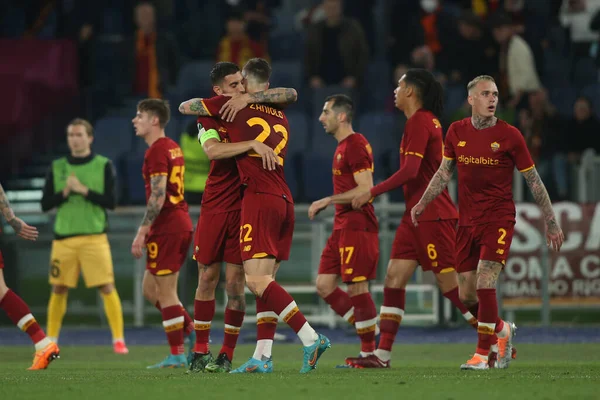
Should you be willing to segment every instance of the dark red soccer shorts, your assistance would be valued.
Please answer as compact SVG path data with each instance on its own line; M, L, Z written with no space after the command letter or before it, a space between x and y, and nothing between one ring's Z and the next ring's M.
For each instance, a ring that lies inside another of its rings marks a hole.
M263 193L254 193L246 190L242 199L241 226L239 230L239 235L241 255L243 261L255 258L262 258L273 255L279 261L289 260L295 220L294 205L279 196Z
M408 219L403 219L397 229L392 247L390 258L394 259L417 260L421 267L425 271L431 271L435 274L449 272L455 269L455 241L457 220L423 221L416 227Z
M203 265L207 266L217 262L223 262L234 264L241 265L242 261L240 251L240 209L235 211L213 214L205 214L201 212L198 221L194 237L194 259Z
M341 229L333 231L327 242L322 254L318 274L330 274L341 275L343 283L347 283L358 282L375 279L376 275L379 255L379 244L378 233L364 231Z
M185 262L192 239L192 232L180 232L171 234L155 235L149 236L146 243L147 253L147 259L146 268L151 274L159 276L171 274L179 271L181 267Z
M456 243L456 251L457 271L461 272L476 271L479 260L495 261L504 265L508 256L514 232L514 222L511 221L492 222L482 225L466 226L462 226L458 228Z
M1 251L0 254L0 269L3 269L4 267L4 262L3 257Z

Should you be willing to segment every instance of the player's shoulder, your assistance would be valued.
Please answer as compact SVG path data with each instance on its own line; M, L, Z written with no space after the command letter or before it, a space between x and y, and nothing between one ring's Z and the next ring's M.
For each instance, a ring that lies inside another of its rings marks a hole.
M468 129L470 129L471 125L471 117L466 117L466 118L456 121L450 124L449 129L450 130L451 129L454 131L458 131Z
M522 136L520 130L516 127L503 120L499 119L498 118L496 125L497 129L501 131L504 135L505 134L510 137Z
M429 110L421 109L416 112L407 120L407 124L411 123L412 124L419 124L424 125L431 128L437 129L441 129L442 127L438 117Z

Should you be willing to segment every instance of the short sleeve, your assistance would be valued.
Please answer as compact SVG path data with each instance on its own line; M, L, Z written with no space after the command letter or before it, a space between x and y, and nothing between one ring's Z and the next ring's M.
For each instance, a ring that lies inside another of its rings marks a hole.
M412 155L423 158L426 151L427 144L429 140L430 134L426 121L422 119L418 120L407 121L404 134L404 144L403 155Z
M209 117L198 117L197 120L197 125L199 132L202 128L206 131L213 129L218 130L219 126L219 125L218 121L213 118Z
M202 103L211 116L219 116L219 113L222 107L230 98L223 96L216 96L209 99L201 99Z
M449 128L447 133L444 145L444 150L443 157L447 159L453 160L456 158L454 146L455 140L456 134L455 136L454 124L452 124Z
M146 159L146 166L148 175L151 177L159 175L168 175L169 168L168 159L169 161L168 151L163 147L155 147L150 149L148 153Z
M510 152L513 160L517 169L521 172L525 172L532 169L534 167L534 163L531 156L526 144L524 137L518 129L514 128L513 136L512 140L514 143Z
M351 146L346 147L346 156L347 162L353 174L355 174L367 170L373 171L373 159L372 150L370 144L365 140L360 140L358 141L354 141Z

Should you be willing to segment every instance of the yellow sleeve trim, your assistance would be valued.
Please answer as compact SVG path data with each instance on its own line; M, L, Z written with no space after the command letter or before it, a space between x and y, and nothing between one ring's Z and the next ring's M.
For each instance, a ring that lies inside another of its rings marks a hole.
M448 160L454 160L454 158L446 157L448 156L443 155L443 159L444 158Z
M452 267L448 267L450 268L445 268L443 269L438 273L443 274L453 272L455 269Z
M423 154L422 154L415 152L410 152L408 151L404 153L407 155L413 155L417 156L421 158L424 158Z
M522 173L525 172L526 172L534 168L536 166L534 165L533 165L529 167L518 171Z
M209 116L213 116L212 115L210 111L206 105L204 101L204 99L202 99L200 100L202 104Z
M166 172L161 172L157 173L151 174L150 175L151 178L157 176L166 176L169 174Z
M373 172L374 170L374 168L372 167L370 168L361 169L359 170L354 172L353 174L355 175L365 171L368 171Z

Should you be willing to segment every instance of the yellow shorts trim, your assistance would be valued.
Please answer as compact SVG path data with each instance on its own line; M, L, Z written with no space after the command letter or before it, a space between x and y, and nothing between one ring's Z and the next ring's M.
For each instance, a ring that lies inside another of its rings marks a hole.
M441 272L438 273L442 274L449 273L454 271L456 270L452 267L447 267L449 268L445 268L439 271Z
M106 234L92 235L78 236L60 240L53 240L50 260L49 283L53 285L65 286L71 288L76 288L78 284L80 272L82 273L86 288L102 286L108 284L114 283L114 277L112 257L109 242Z
M253 259L259 259L263 258L268 257L268 254L263 252L261 253L257 253L252 256Z

